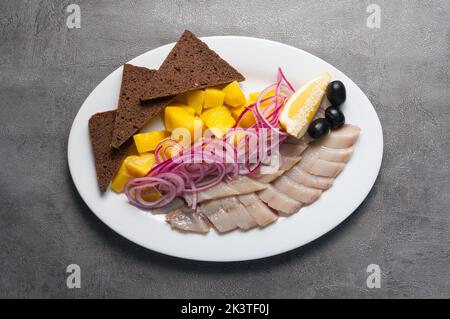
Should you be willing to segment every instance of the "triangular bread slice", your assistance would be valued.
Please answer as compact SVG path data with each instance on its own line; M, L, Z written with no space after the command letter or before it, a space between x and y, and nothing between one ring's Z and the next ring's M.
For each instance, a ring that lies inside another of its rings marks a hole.
M97 178L99 187L101 192L105 192L118 169L132 141L131 138L118 149L111 148L111 139L114 127L114 124L116 116L116 111L109 111L95 114L89 119L89 131L94 155Z
M235 81L242 81L246 78L224 60L191 32L186 30L171 51L155 75L152 81L147 83L141 99L143 101L147 101L159 98L171 96L187 92L196 89L200 89L229 83Z
M126 141L139 130L155 116L166 106L170 99L161 99L142 104L140 98L146 86L152 83L156 70L148 69L144 67L140 67L129 64L124 64L123 73L119 101L112 139L111 146L115 148L119 148Z

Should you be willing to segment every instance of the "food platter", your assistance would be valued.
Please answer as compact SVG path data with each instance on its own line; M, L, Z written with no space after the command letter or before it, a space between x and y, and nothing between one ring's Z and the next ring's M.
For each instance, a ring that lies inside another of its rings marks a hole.
M287 218L281 218L271 226L245 231L236 231L222 235L212 231L205 235L180 232L172 230L161 215L152 215L129 204L126 197L109 191L103 194L98 189L88 127L89 118L96 113L115 109L119 96L122 72L122 66L111 73L95 88L82 105L73 123L69 138L68 149L68 159L70 171L76 188L87 205L101 220L115 231L135 243L152 250L168 255L190 259L208 261L240 261L266 257L282 253L304 245L323 235L341 223L359 206L369 193L377 177L381 165L383 150L383 139L381 125L374 108L368 99L355 83L339 70L319 58L299 49L284 44L262 39L231 36L201 38L207 45L242 73L247 79L240 84L245 92L251 92L266 86L275 81L277 67L282 68L294 87L298 87L306 81L323 72L330 72L335 79L343 81L347 88L347 100L343 107L347 122L359 126L361 130L361 134L356 144L353 156L345 169L336 180L332 188L326 192L312 205L302 208L300 212ZM134 65L157 69L175 44L173 43L149 51L128 62ZM162 119L156 116L143 130L164 129Z

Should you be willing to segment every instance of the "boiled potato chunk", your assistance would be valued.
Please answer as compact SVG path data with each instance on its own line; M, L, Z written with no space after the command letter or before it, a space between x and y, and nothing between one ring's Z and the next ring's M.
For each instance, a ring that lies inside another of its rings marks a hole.
M165 108L180 108L192 115L195 115L195 109L185 104L181 104L171 103L170 105Z
M180 148L176 147L167 147L174 144L173 143L173 142L168 139L167 138L167 142L163 141L162 148L158 151L158 155L165 159L171 158L178 154L181 150ZM169 139L173 139L172 137Z
M239 123L239 127L245 128L249 128L255 124L255 119L252 112L248 111L243 117ZM247 108L243 106L241 107L236 107L230 108L230 111L235 120L237 121L242 112Z
M249 94L249 99L251 103L255 103L256 102L258 97L261 93L263 91L256 91L258 92L253 92ZM271 97L275 95L275 90L271 90L263 96L262 99L265 99ZM266 102L261 103L261 105L263 108L271 103L270 101ZM281 103L281 100L280 101Z
M145 192L145 191L141 193L142 198L146 201L150 202L155 201L159 199L160 199L161 195L162 194L157 191L154 191L150 190L149 192Z
M222 138L228 129L233 127L235 123L235 119L231 115L230 111L226 107L220 106L219 107L215 107L208 110L202 114L202 118L209 129L211 129L212 133L219 138Z
M153 132L140 133L133 136L134 141L137 149L139 153L143 153L155 150L156 146L163 140L169 136L168 132L164 131L151 131Z
M234 81L226 86L222 91L226 94L225 95L224 101L228 106L237 107L244 105L246 103L246 99L244 94L241 89L237 81Z
M187 98L187 105L195 110L196 115L200 115L202 112L205 96L205 91L201 90L193 90L195 91L191 91L186 94Z
M229 115L230 114L230 110L227 107L223 106L219 106L208 109L201 114L201 116L202 120L205 121L210 115L219 113L224 115L225 116Z
M125 164L125 162L123 162L120 167L118 171L112 181L111 187L115 192L120 193L122 192L127 182L134 177L128 170Z
M138 156L134 155L126 157L124 161L126 167L129 173L136 177L142 177L146 175L155 164L157 162L153 153L143 153Z
M204 125L200 117L195 116L184 108L176 107L166 107L165 112L165 125L167 130L173 133L171 137L180 142L180 138L175 135L179 135L179 133L183 133L183 131L177 129L186 129L188 134L190 134L189 139L191 143L196 139L200 138L202 134ZM182 142L187 143L187 140Z
M225 94L222 90L215 88L206 88L205 91L204 102L203 106L205 109L214 107L218 106L222 106L224 102Z

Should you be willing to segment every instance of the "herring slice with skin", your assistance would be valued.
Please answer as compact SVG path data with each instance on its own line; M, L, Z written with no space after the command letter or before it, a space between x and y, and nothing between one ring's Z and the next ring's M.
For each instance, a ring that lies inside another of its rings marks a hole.
M307 204L311 204L319 198L322 193L322 191L318 189L307 187L301 184L297 183L288 177L286 176L282 176L273 183L274 188L285 194L291 198L303 203Z
M332 186L335 179L333 178L326 177L309 174L297 165L287 172L286 176L290 178L296 182L305 186L323 190L327 190Z
M265 189L267 187L265 184L258 181L252 179L246 176L238 176L234 178L234 179L226 181L227 186L228 186L236 191L236 195L252 193L258 191Z
M247 230L257 226L257 222L249 213L246 209L244 205L235 197L229 197L220 200L221 209L228 213L236 224L240 229Z
M154 209L151 210L151 213L156 215L157 214L166 214L170 212L183 207L184 205L184 201L180 198L175 198L174 200L167 205L163 207Z
M221 208L221 204L219 200L213 200L203 203L198 209L198 211L204 214L217 230L222 233L228 232L238 228L238 227L231 215L229 215L226 211Z
M322 176L327 177L334 178L340 174L345 167L344 163L331 162L323 160L310 156L311 157L306 157L298 164L300 168L313 175Z
M333 162L347 163L350 159L353 153L353 147L350 147L341 149L331 148L318 144L310 147L304 152L303 157L314 156L315 158Z
M211 226L206 218L202 215L186 208L182 209L177 209L166 215L166 221L170 224L172 228L177 229L183 231L201 233L208 233Z
M331 148L335 148L340 149L352 147L354 145L360 134L361 129L354 125L346 124L338 130L334 130L320 141L320 145Z
M254 193L251 194L241 195L237 197L240 202L244 205L247 211L255 220L258 225L262 227L266 226L274 222L278 219L278 215L271 210L265 203L261 201L259 197Z
M264 189L267 187L265 183L261 183L246 176L238 176L231 180L222 182L210 188L200 192L198 194L197 202L200 203L207 201L229 197L237 195L246 194L256 192ZM192 204L192 195L184 196L189 206L193 205Z
M269 187L262 191L258 193L259 198L269 206L274 209L280 212L290 215L297 212L303 205L302 203L291 198L278 190L271 185Z

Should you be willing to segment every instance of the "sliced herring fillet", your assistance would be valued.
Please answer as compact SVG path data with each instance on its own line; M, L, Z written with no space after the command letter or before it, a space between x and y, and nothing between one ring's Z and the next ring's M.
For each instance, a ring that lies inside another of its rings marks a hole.
M220 199L221 210L222 209L229 214L235 223L240 229L247 230L256 226L257 226L257 222L249 213L246 209L244 205L235 197L227 197L229 198Z
M347 163L350 159L353 153L353 149L352 147L341 149L331 148L319 145L309 147L304 153L302 157L314 156L315 158L333 162Z
M192 232L203 233L207 233L211 227L208 221L203 215L193 211L188 211L188 209L177 209L172 212L166 215L166 220L171 226L171 227L179 230Z
M297 165L290 170L285 174L290 178L296 182L303 185L314 188L318 189L325 190L329 189L332 185L335 179L333 178L326 177L313 175L308 173L301 168Z
M279 150L279 151L282 156L286 156L295 157L299 156L308 148L308 144L306 143L296 144L288 143L284 143L280 145Z
M175 198L174 200L165 206L161 208L152 209L151 212L153 214L166 214L170 212L183 207L184 205L184 201L180 198Z
M298 144L287 143L281 144L278 154L275 154L272 156L276 156L279 161L278 169L275 173L270 171L274 168L267 165L262 165L255 173L251 175L251 178L261 183L268 184L270 183L285 173L285 171L290 169L297 163L301 160L301 155L309 145L303 142Z
M260 226L265 226L277 220L279 216L271 210L265 203L261 201L259 197L254 193L251 194L241 195L237 197L240 202L244 205L248 213L255 219L256 223Z
M333 131L320 141L320 145L331 148L335 148L339 149L348 148L353 146L359 136L361 129L355 125L346 124L341 128Z
M266 174L252 175L251 178L258 181L259 182L264 184L268 184L270 183L285 173L285 171L283 170L278 170L278 171L272 174Z
M261 183L246 176L239 176L229 181L225 181L218 184L206 190L199 192L198 195L197 202L200 203L211 200L229 197L237 195L246 194L256 192L264 189L267 187L265 183ZM192 206L192 196L190 195L185 197L188 206Z
M250 178L246 176L238 176L231 180L227 180L226 183L229 187L236 191L236 195L252 193L258 191L265 189L267 186L264 184Z
M222 233L230 231L235 229L238 227L231 215L221 208L221 204L219 200L213 200L203 203L198 209L198 211L204 214L217 230Z
M313 156L309 156L303 158L298 165L307 172L313 175L329 177L334 178L342 172L345 167L344 163L331 162L319 159Z
M282 176L273 183L273 187L291 198L306 204L310 204L317 200L320 196L322 192L321 190L304 186L304 185L296 183L296 182L286 176Z
M303 205L302 203L295 200L286 195L272 186L270 184L268 188L258 193L259 198L264 202L274 209L280 212L287 214L292 214L297 212Z
M302 157L300 156L293 157L287 156L282 156L281 159L280 170L285 171L289 170L290 169L300 161Z

